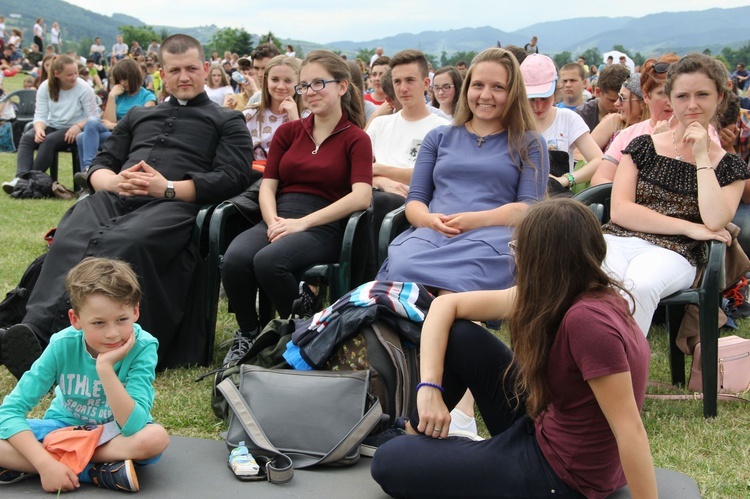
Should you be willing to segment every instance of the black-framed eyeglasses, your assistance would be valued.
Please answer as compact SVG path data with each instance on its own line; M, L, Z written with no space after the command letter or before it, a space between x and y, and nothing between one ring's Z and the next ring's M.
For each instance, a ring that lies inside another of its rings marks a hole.
M652 68L655 73L663 74L666 73L671 65L671 63L662 62L658 62L653 64L651 68Z
M508 242L508 246L509 250L511 256L515 257L517 253L517 250L518 244L517 240L512 240Z
M341 80L333 79L331 80L315 80L308 84L299 84L294 87L295 92L299 95L303 95L307 93L310 88L315 92L318 92L322 90L326 87L326 84L335 82L337 83Z
M455 85L451 84L445 84L447 85L437 86L432 86L432 88L434 93L443 92L447 92L451 89L455 87Z

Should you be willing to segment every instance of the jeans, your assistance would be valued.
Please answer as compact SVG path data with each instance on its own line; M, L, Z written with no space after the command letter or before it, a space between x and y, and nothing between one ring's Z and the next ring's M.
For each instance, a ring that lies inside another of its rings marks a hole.
M87 122L82 133L79 134L76 139L81 163L81 171L86 172L96 156L101 146L104 142L112 133L98 118L90 117Z
M517 402L512 395L513 373L505 377L505 372L512 359L512 352L502 342L480 326L467 321L457 321L452 327L447 346L442 384L444 391L443 399L450 411L461 398L469 387L492 438L480 442L458 437L436 439L422 435L403 436L392 439L379 448L372 461L371 474L386 493L394 497L422 498L487 497L527 498L552 497L581 498L580 494L565 484L550 467L536 441L534 424L525 412L523 399ZM416 411L408 423L415 429L419 423Z

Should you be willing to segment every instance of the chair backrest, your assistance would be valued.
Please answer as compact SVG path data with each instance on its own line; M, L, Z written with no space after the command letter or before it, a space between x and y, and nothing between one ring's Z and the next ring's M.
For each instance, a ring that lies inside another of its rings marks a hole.
M12 92L3 97L3 100L9 100L16 105L16 115L17 119L24 119L33 118L35 110L36 94L36 89L24 89Z
M588 206L602 223L609 221L612 183L607 183L591 187L580 192L572 198L577 200Z

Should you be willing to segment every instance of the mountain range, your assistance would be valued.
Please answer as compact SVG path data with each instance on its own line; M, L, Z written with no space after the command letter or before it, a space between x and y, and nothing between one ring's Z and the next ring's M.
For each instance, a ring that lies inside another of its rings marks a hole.
M618 43L631 51L646 55L671 51L681 54L708 49L715 53L728 46L735 49L747 43L750 38L740 19L750 19L750 6L726 9L715 8L701 11L657 13L638 18L632 17L586 17L537 23L512 32L506 32L489 26L438 31L425 31L417 34L403 33L378 39L355 41L345 40L322 44L311 41L284 39L284 33L277 33L284 44L291 43L306 52L316 48L334 49L350 55L356 54L361 49L383 48L388 55L406 48L416 48L439 57L444 50L449 55L455 52L479 51L500 42L504 46L510 44L522 46L534 36L538 36L540 51L551 54L569 50L574 55L594 46L604 53ZM0 12L6 14L6 28L21 27L28 39L31 35L31 27L39 15L45 17L49 26L54 19L62 26L64 39L71 40L100 36L106 46L111 46L121 25L144 26L143 21L124 14L102 15L73 5L61 0L38 0L32 1L0 0ZM181 32L194 36L206 45L220 27L208 25L191 28L178 28L166 26L153 26L156 32Z

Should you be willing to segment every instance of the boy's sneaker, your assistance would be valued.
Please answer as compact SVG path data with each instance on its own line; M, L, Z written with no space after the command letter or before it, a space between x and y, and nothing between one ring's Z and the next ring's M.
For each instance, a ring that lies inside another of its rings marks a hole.
M4 485L14 483L31 477L34 474L24 472L20 472L0 467L0 485Z
M20 179L18 177L14 177L11 181L7 181L2 183L2 187L5 193L10 194L12 193L14 188Z
M233 365L247 354L257 338L257 330L250 333L248 333L238 330L235 334L234 338L228 342L223 343L221 346L231 343L228 351L223 361L223 366Z
M102 488L113 490L132 492L139 492L139 486L132 460L127 460L111 463L97 463L93 464L89 472L90 477L95 485Z
M31 368L32 364L37 360L42 353L42 348L38 338L33 328L28 324L17 324L7 329L0 340L0 358L10 372L18 379L27 371Z
M394 438L406 435L408 434L404 429L396 427L392 427L378 434L366 437L360 446L360 456L373 457L378 448Z

